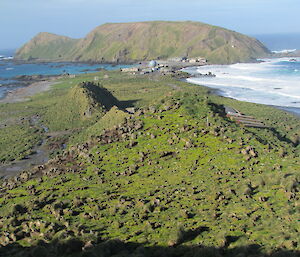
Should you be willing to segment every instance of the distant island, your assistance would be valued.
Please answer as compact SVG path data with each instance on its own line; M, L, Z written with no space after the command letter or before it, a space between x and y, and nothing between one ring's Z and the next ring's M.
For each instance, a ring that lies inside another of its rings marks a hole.
M17 51L14 59L25 61L63 61L109 63L131 63L155 59L165 59L181 57L185 57L189 58L200 57L207 59L210 63L227 64L239 62L247 62L256 60L256 58L268 55L270 52L262 43L255 39L239 33L222 28L198 22L180 22L155 21L151 22L119 23L110 23L102 25L96 28L84 38L80 39L74 39L67 37L44 32L37 35Z

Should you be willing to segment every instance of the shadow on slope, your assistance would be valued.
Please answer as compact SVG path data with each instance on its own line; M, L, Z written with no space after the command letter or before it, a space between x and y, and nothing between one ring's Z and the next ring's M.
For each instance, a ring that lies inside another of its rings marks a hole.
M95 242L91 241L85 244L79 240L73 238L62 241L58 241L58 240L48 244L41 240L35 247L23 247L16 244L13 244L0 248L0 256L7 256L14 257L18 256L27 257L95 257L108 257L112 256L119 257L133 256L146 257L179 257L183 256L188 257L231 257L235 256L244 257L294 257L300 256L300 252L286 249L278 249L270 253L265 253L262 246L254 244L230 248L226 245L223 247L210 247L199 245L195 245L185 246L181 245L169 246L145 246L147 244L131 242L123 242L117 239L113 240Z
M60 96L60 99L47 108L45 115L43 117L43 123L47 125L51 131L62 131L68 129L81 128L93 123L99 119L114 106L121 108L131 107L135 101L118 101L109 90L96 83L90 82L82 82L69 90L69 92L65 95Z

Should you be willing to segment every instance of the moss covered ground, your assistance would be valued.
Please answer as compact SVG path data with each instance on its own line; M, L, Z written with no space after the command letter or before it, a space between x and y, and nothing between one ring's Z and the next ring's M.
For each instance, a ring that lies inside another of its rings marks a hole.
M0 256L204 256L299 256L300 245L299 236L299 190L300 186L299 157L299 145L294 137L299 131L299 122L293 116L269 107L235 101L210 94L209 89L180 82L172 78L152 76L138 77L113 72L101 75L100 85L109 90L119 102L118 107L114 107L100 118L82 121L78 113L78 121L70 127L58 126L57 129L79 129L68 138L68 148L46 164L24 172L19 176L2 183L0 198ZM64 81L52 91L36 97L30 102L22 103L34 108L44 100L39 112L42 122L55 131L56 127L51 122L48 105L69 94L79 82L93 79L89 76ZM223 105L230 106L264 121L270 127L266 129L241 127L226 117ZM125 114L121 109L132 105L139 108L134 115ZM28 107L26 115L33 111Z

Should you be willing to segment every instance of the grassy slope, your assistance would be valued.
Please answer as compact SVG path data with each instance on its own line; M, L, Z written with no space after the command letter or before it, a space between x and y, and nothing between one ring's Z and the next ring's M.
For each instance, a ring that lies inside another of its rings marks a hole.
M75 41L64 38L55 38L55 40L47 34L40 34L35 38L20 49L15 57L20 59L37 58L43 60L93 61L112 62L128 62L160 58L179 57L184 56L193 57L197 57L201 56L206 58L212 63L230 63L247 61L265 55L269 52L261 43L254 39L241 34L218 27L196 22L141 22L134 23L106 24L98 27L90 33L85 38ZM66 45L68 49L62 55L60 49L65 49ZM49 37L49 43L44 39Z
M74 47L78 40L66 37L44 32L40 33L32 39L19 50L15 55L19 56L21 51L22 59L30 60L35 59L39 56L43 56L43 59L48 59L63 60L63 55L70 54L70 50ZM31 50L34 49L34 51Z
M150 108L123 123L119 128L114 128L101 137L101 130L97 130L97 122L85 131L85 136L90 134L94 139L87 144L73 146L61 157L46 165L42 178L26 179L24 183L3 185L0 201L0 226L1 242L9 245L0 249L5 256L18 256L13 253L24 256L37 256L42 253L46 256L110 256L114 253L125 256L131 253L147 256L180 256L184 254L188 256L248 256L275 253L280 247L290 251L299 249L299 170L299 150L276 133L288 137L285 126L289 124L291 131L298 131L297 123L291 116L286 115L287 122L281 120L283 112L259 105L238 102L207 94L207 89L166 78L131 78L114 72L104 84L126 101L146 96L138 104L148 106L147 101L158 93L157 87L162 88L161 97L156 97ZM221 103L225 103L261 118L268 117L267 122L277 130L246 129L239 127L224 117ZM90 247L81 253L82 242L90 242ZM181 90L173 90L169 83L177 85ZM117 238L123 241L125 245L117 241L104 243ZM146 89L153 90L151 94L141 94ZM285 251L282 256L297 256ZM119 88L122 80L125 88ZM22 208L28 209L24 214ZM172 251L174 245L179 247Z
M0 158L1 162L7 162L13 159L21 159L31 153L34 147L41 139L46 137L40 127L41 124L49 128L51 133L61 134L70 133L74 136L78 133L94 124L104 114L101 108L90 117L85 117L83 114L87 109L84 95L77 97L79 101L73 101L74 93L79 91L70 90L83 81L93 81L95 76L100 78L99 83L109 90L119 101L112 99L112 104L118 104L120 109L132 106L142 107L148 104L155 99L168 92L173 89L168 82L154 78L144 79L112 71L104 71L94 74L82 75L72 79L61 79L59 84L55 85L51 91L32 97L30 101L20 103L8 104L0 104L0 145ZM40 117L37 124L32 124L30 121L37 113ZM85 106L80 107L80 103Z

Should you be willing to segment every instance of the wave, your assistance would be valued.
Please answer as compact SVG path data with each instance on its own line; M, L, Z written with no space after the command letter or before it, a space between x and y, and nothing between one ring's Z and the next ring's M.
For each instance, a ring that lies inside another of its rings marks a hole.
M218 74L218 78L225 78L233 80L239 80L244 81L257 82L274 83L285 83L287 82L283 79L278 79L264 78L258 77L237 75L225 74ZM297 82L298 84L298 81Z
M188 79L189 82L201 85L204 85L221 90L223 91L222 95L245 101L271 105L290 107L300 107L300 73L295 71L300 71L300 63L296 62L288 62L288 58L279 58L275 59L264 59L262 63L241 64L227 65L215 65L200 67L190 73L204 73L211 72L216 75L216 77L204 78L201 77ZM184 70L189 72L189 68Z
M275 51L275 50L271 52L278 54L286 54L291 53L296 51L298 49L285 49L283 50Z
M0 60L11 60L15 58L11 56L8 57L0 55Z

